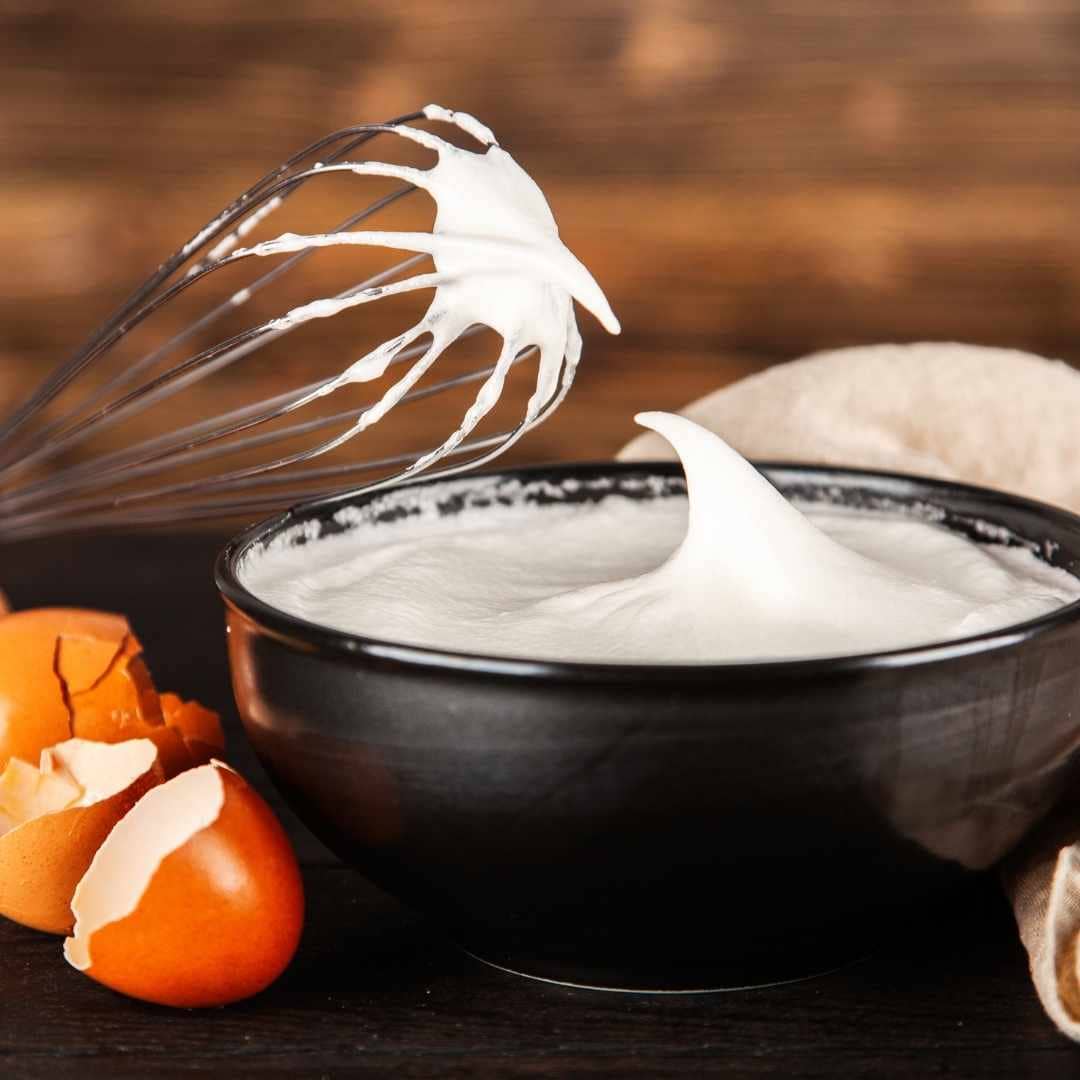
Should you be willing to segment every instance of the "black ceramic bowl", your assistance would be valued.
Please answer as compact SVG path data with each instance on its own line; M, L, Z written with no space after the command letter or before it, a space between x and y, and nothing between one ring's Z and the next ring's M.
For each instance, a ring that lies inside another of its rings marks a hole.
M234 688L241 716L256 750L292 806L333 849L387 890L436 917L474 954L512 970L578 984L635 989L702 989L764 983L814 973L864 953L910 919L910 909L999 858L1049 808L1075 771L1080 695L1080 603L1008 629L943 644L845 658L687 666L578 664L488 657L359 638L300 620L262 603L239 582L238 566L289 529L294 540L344 528L334 515L350 504L372 517L407 514L410 488L371 497L328 500L272 519L243 533L220 555L216 577L226 602ZM762 470L787 495L859 506L912 508L984 542L1034 543L1043 558L1080 576L1080 518L1061 510L975 487L863 471L778 465ZM468 488L479 500L520 498L521 481L548 480L529 488L534 499L596 500L614 492L652 499L685 491L677 464L562 465L472 477ZM446 514L470 512L459 483L439 507Z

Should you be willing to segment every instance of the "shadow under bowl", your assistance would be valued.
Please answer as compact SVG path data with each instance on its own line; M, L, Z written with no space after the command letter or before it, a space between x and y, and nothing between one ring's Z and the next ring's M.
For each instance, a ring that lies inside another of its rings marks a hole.
M219 558L215 575L227 609L230 661L238 708L253 746L292 807L335 852L403 901L433 916L471 953L513 971L579 985L638 990L720 989L782 981L833 968L865 953L911 920L913 910L1003 855L1050 808L1076 773L1080 692L1080 602L1017 626L946 643L873 654L823 659L684 665L566 663L474 655L363 638L304 621L259 601L242 583L242 565L271 543L295 543L407 514L421 481L386 493L328 498L259 524L232 541ZM1080 517L1048 506L976 487L852 469L764 464L762 472L788 497L925 515L980 542L1028 543L1047 561L1080 576ZM614 493L637 498L668 498L685 492L681 469L670 463L603 463L506 470L448 484L438 512L459 515L492 501L596 501Z

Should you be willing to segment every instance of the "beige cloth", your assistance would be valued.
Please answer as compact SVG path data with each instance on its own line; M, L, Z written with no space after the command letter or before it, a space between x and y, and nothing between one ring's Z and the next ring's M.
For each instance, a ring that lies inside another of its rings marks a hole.
M1076 436L1080 415L1080 373L1062 363L1014 350L945 343L863 346L820 353L754 374L686 406L682 414L719 433L744 456L767 460L802 461L895 470L986 485L1080 510L1080 470L1076 466ZM621 460L674 458L668 443L652 432L634 438L619 454Z
M1076 432L1080 417L1080 373L1060 363L1017 351L946 343L859 347L816 354L749 377L687 405L682 414L717 432L746 457L890 469L989 485L1080 510L1080 470L1076 465ZM1056 813L1004 861L1002 876L1029 959L1035 988L1051 1020L1069 1037L1080 1042L1080 808ZM621 460L672 459L673 451L659 436L649 432L632 440L618 455Z
M1016 917L1021 939L1028 952L1031 972L1036 991L1047 1013L1062 1032L1074 1040L1080 1041L1080 969L1078 965L1078 939L1080 935L1080 822L1080 808L1060 812L1038 829L1002 865L1002 878Z

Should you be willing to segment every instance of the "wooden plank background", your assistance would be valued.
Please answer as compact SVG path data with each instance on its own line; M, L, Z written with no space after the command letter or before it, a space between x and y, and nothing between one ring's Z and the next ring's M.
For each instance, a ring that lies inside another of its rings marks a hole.
M608 455L631 433L634 408L673 407L744 372L814 349L861 342L939 338L1019 346L1080 361L1080 4L1065 0L506 0L498 4L456 1L189 0L185 2L0 0L0 397L14 402L146 273L232 194L314 136L356 120L385 118L433 100L474 112L487 122L548 192L565 238L606 289L626 331L610 340L585 316L586 358L580 385L558 417L522 444L517 458ZM239 401L274 383L270 370L237 371L216 401ZM162 423L174 423L209 406L197 395ZM290 378L305 371L311 351L284 362ZM402 326L373 313L370 328L388 335ZM450 418L435 409L433 434Z

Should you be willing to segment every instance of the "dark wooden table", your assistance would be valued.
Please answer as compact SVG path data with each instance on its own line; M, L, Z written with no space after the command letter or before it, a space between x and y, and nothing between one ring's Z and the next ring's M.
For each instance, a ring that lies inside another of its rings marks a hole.
M181 690L221 709L228 720L231 760L266 791L287 822L304 866L310 908L304 940L292 968L272 989L254 1000L221 1010L181 1013L126 1000L79 976L62 961L59 940L0 922L0 1077L150 1077L181 1075L312 1077L381 1074L404 1078L460 1076L646 1077L709 1073L742 1077L825 1078L1033 1077L1057 1080L1080 1075L1080 1052L1055 1032L1035 1000L1008 910L990 878L975 883L970 892L936 914L929 928L882 926L882 951L871 959L823 978L773 989L725 994L656 997L572 990L509 977L473 961L440 939L437 931L334 860L276 800L239 731L229 692L219 604L209 573L219 538L151 535L40 542L0 551L0 579L18 606L67 603L121 610L129 614L144 641L160 688Z

